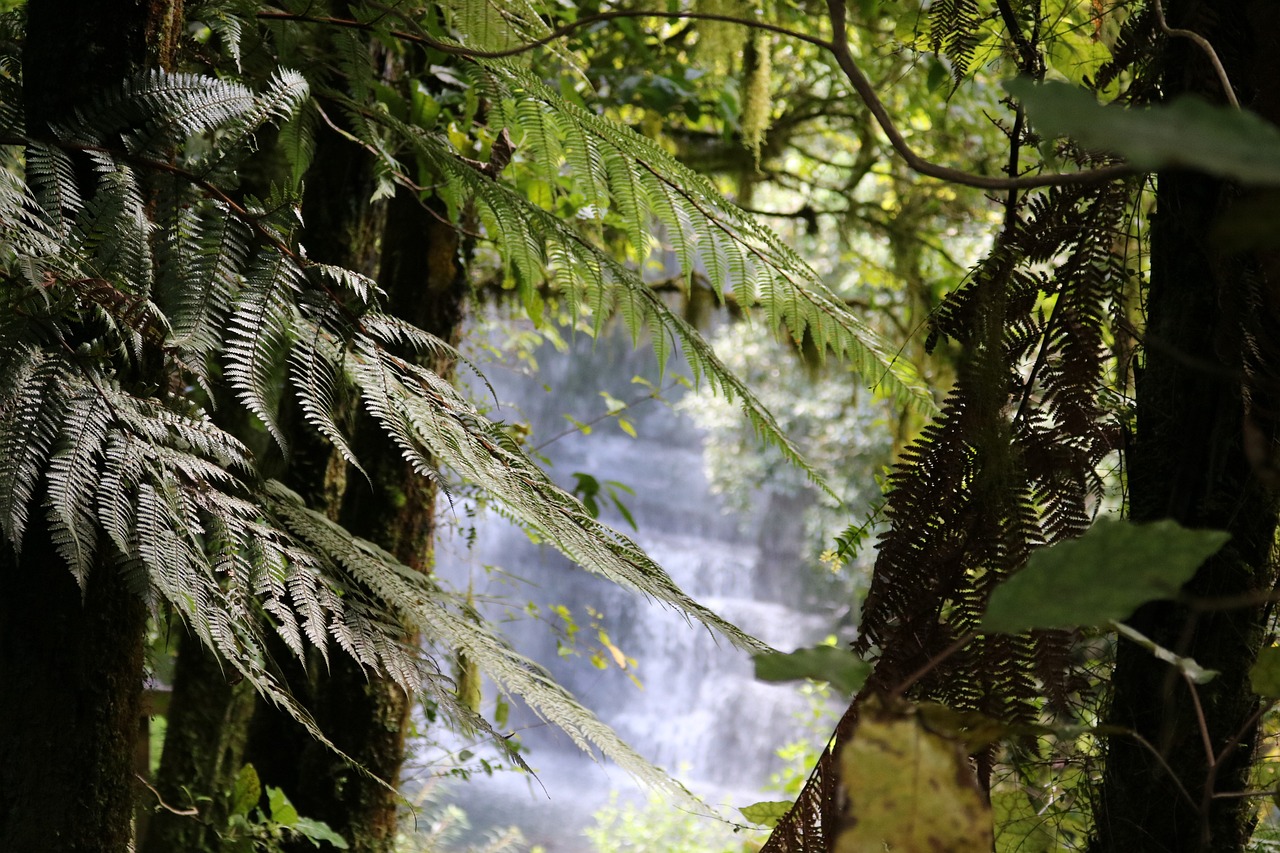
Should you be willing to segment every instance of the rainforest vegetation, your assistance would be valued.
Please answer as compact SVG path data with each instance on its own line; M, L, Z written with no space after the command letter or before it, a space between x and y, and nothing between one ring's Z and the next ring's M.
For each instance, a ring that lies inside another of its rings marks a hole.
M465 731L524 761L488 696L511 697L648 784L675 815L697 801L504 638L501 625L432 573L439 506L479 501L589 572L666 605L754 657L761 678L825 681L848 705L787 801L756 805L727 820L757 827L732 845L772 853L939 850L1246 851L1280 846L1276 535L1280 514L1280 8L1264 0L665 0L440 0L0 0L0 851L397 850L408 805L396 788L412 726ZM706 426L713 479L745 492L764 469L784 470L814 492L814 543L857 623L852 644L774 651L686 593L632 538L599 520L622 486L546 471L521 425L495 420L463 337L495 305L552 343L619 328L697 390L684 400ZM873 431L884 437L882 466L869 472L849 438ZM153 717L165 719L157 767L138 762ZM618 810L594 839L601 851L619 844L629 815ZM143 687L172 665L164 696Z

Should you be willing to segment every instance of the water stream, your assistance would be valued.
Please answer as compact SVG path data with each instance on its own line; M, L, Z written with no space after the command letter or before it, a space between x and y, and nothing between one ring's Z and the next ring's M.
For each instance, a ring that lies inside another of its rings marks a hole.
M471 520L457 502L445 509L460 532L439 545L437 572L462 589L471 584L478 601L493 595L511 604L485 604L487 616L499 619L515 647L544 666L650 761L674 773L708 802L753 803L779 765L776 748L803 735L795 716L807 703L793 687L754 681L749 655L676 613L584 571L490 512ZM595 424L589 436L573 432L542 447L556 481L571 487L576 471L627 485L635 494L618 493L637 523L634 532L614 506L602 506L602 519L635 538L687 593L746 631L783 651L816 641L830 630L831 620L818 603L806 600L802 517L806 499L767 491L755 497L750 515L729 513L702 473L703 436L687 417L661 401L646 401L626 410L637 437L626 434L612 418ZM635 786L622 771L584 756L564 736L524 709L513 707L507 727L519 731L541 784L513 772L444 785L444 797L462 806L476 830L514 824L549 853L584 853L590 849L580 830L613 790L635 795ZM625 334L610 334L595 342L581 336L564 355L545 345L537 353L539 372L535 377L486 366L486 376L507 408L491 416L529 423L533 447L566 430L565 413L585 423L605 411L601 390L627 402L645 394L631 379L638 375L657 382L657 367L647 350L633 350ZM556 634L541 621L518 617L526 600L545 616L558 604L569 609L578 625L582 655L560 654ZM593 623L606 630L611 643L638 665L623 672L605 647L605 670L587 660L589 647L601 650ZM682 387L663 392L669 402L679 397ZM461 532L474 524L474 546Z

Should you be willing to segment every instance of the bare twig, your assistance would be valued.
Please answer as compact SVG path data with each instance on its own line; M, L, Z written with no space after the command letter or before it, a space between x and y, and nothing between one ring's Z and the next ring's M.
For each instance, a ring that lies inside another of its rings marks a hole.
M1158 26L1168 36L1185 38L1190 40L1205 53L1217 75L1226 98L1232 107L1239 109L1240 105L1236 96L1228 75L1215 49L1207 39L1194 31L1181 28L1173 28L1167 22L1161 0L1153 0L1153 6Z
M136 779L154 795L159 806L172 814L185 817L197 817L200 811L194 807L183 809L179 809L169 805L164 801L158 790L151 785L147 781L141 774L135 773Z

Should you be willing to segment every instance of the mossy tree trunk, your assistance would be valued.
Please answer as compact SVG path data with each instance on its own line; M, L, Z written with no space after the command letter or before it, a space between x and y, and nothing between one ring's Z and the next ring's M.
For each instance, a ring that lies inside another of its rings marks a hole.
M0 851L125 852L131 843L136 784L134 765L141 707L147 613L144 603L112 568L99 562L82 592L53 546L38 496L19 554L0 545L0 719ZM178 0L34 0L29 4L23 75L28 133L37 138L48 135L48 126L107 86L145 67L169 67L181 31L182 5ZM85 182L85 195L92 195L93 184Z
M226 824L226 792L230 791L241 765L248 720L253 707L253 691L247 682L232 684L228 679L235 672L226 668L195 636L187 635L181 639L167 718L168 724L160 767L153 785L166 805L151 818L142 848L145 853L172 853L176 851L202 851L218 849L216 829Z
M1128 458L1132 516L1138 522L1171 518L1188 527L1227 530L1233 537L1223 551L1205 563L1185 591L1201 599L1256 596L1258 605L1203 611L1163 601L1141 608L1128 623L1155 641L1221 673L1207 684L1191 686L1176 670L1130 642L1119 645L1107 723L1127 728L1141 737L1111 737L1099 800L1094 851L1242 851L1252 830L1255 804L1248 798L1213 796L1246 790L1256 743L1258 699L1250 692L1248 672L1264 639L1270 610L1260 602L1276 583L1277 482L1268 457L1276 451L1279 280L1263 256L1225 255L1214 236L1216 227L1240 191L1206 176L1170 172L1159 176L1152 236L1152 262L1144 365L1136 375L1137 429ZM1205 34L1223 56L1243 104L1274 120L1280 117L1280 19L1270 3L1169 3L1173 23ZM1198 49L1186 39L1170 42L1164 79L1168 96L1190 92L1221 101L1217 78ZM1206 750L1206 737L1215 755L1211 763Z

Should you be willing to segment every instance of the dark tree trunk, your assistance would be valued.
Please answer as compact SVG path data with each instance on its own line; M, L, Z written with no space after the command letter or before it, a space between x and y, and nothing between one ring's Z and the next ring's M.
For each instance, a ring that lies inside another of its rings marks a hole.
M20 557L5 543L0 548L0 740L0 851L126 851L131 843L135 780L135 754L141 711L146 607L113 570L100 564L91 572L83 595L53 546L37 499ZM29 131L38 136L104 85L145 67L167 66L172 58L182 15L181 2L122 0L32 0L28 7L28 26L24 55L24 101Z
M143 602L130 592L114 572L102 567L91 573L83 600L75 580L48 540L43 524L33 523L20 559L6 545L0 551L0 688L0 851L125 851L130 843L135 780L135 742L141 710L146 612Z
M215 828L225 825L227 800L241 766L248 719L253 707L253 692L249 683L228 684L229 670L195 637L187 634L181 642L168 711L165 744L154 786L169 809L161 809L151 818L142 849L146 853L173 853L177 851L218 850ZM192 807L198 811L195 815L187 813Z
M1188 527L1228 530L1233 540L1202 567L1185 591L1199 598L1263 595L1275 586L1274 560L1278 505L1274 477L1263 458L1274 445L1278 375L1275 279L1263 257L1226 257L1213 243L1214 226L1240 193L1222 182L1199 175L1166 173L1159 176L1152 251L1145 363L1136 378L1138 429L1128 458L1133 520L1171 518ZM1128 728L1143 738L1111 737L1098 804L1095 851L1233 851L1243 849L1252 829L1253 801L1245 798L1213 798L1213 793L1245 791L1256 740L1257 698L1251 693L1247 674L1264 639L1269 610L1261 605L1199 612L1169 602L1142 607L1128 623L1155 641L1221 673L1209 683L1192 687L1174 669L1132 643L1119 644L1107 723ZM1278 54L1276 13L1257 2L1240 6L1170 3L1174 23L1205 34L1224 56L1243 103L1276 120ZM1171 43L1165 82L1169 96L1192 91L1220 101L1216 78L1197 49L1185 39ZM1216 756L1210 763L1202 729Z

